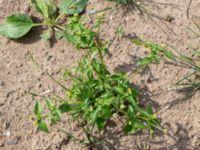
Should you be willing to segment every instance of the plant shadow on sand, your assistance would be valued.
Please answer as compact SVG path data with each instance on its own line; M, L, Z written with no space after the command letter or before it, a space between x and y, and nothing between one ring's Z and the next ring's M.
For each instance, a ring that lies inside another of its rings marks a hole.
M171 132L165 133L161 131L157 130L153 139L149 139L149 134L146 132L138 132L137 134L131 135L127 135L123 133L124 132L118 130L117 123L111 120L107 123L107 127L106 129L101 135L97 137L98 139L103 141L104 143L105 144L91 145L87 145L87 149L92 150L120 150L118 149L129 150L133 149L136 150L145 150L143 149L151 150L153 146L154 147L157 147L158 150L174 150L172 149L188 150L192 149L192 147L189 141L188 131L180 124L176 124L177 129L175 132ZM62 149L62 145L67 145L71 141L67 139L63 139L61 143L59 145L58 149ZM131 142L133 144L125 144L124 141L127 141L127 143ZM170 123L166 125L170 127Z
M179 104L183 103L188 100L189 100L198 92L196 88L195 90L192 86L190 87L184 87L180 89L175 90L175 92L184 95L176 99L171 102L168 102L164 104L164 106L168 106L168 110L169 109Z

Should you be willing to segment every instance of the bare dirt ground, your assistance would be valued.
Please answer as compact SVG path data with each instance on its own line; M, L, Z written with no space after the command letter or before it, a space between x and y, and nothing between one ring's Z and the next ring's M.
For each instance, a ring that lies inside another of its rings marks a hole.
M62 79L62 70L76 65L76 63L83 54L83 51L78 51L70 44L63 40L57 41L52 45L47 44L40 40L40 34L42 29L33 29L26 37L16 41L12 41L0 36L0 149L5 150L44 150L48 149L57 150L63 149L72 150L87 149L87 148L74 142L68 142L64 133L60 132L59 129L75 132L77 136L81 136L81 131L71 123L67 116L61 123L51 128L51 132L48 135L37 131L30 118L33 113L33 109L36 98L24 93L30 91L42 94L50 89L62 93L62 90L56 85L39 69L35 66L28 56L30 52L39 64L54 77L58 79ZM171 23L155 17L150 18L140 15L133 10L125 12L122 8L118 8L112 3L101 0L90 0L86 13L93 9L100 10L109 6L114 8L106 12L105 20L102 26L101 36L108 41L113 41L110 46L111 57L106 60L107 64L111 70L131 72L134 65L138 58L143 57L148 50L138 47L131 43L129 39L125 37L113 40L115 36L115 30L117 26L122 25L125 30L125 35L136 35L144 39L162 44L168 44L186 54L190 54L190 49L186 48L190 45L196 48L199 46L200 38L194 38L194 34L187 29L189 28L196 30L192 20L199 21L200 13L200 0L155 0L157 7L152 7L151 12L163 18L174 17ZM199 93L189 99L184 100L189 91L174 90L169 92L162 92L173 88L174 83L183 77L189 70L162 62L160 65L151 65L143 74L131 79L133 83L149 91L147 94L152 94L162 93L155 96L144 97L144 101L150 100L163 124L168 130L168 134L158 132L150 143L150 149L155 150L200 150L200 108ZM126 150L144 149L146 135L142 133L132 136L127 136L120 133L118 127L114 127L105 135L109 142L113 145L113 149ZM3 21L4 17L15 12L26 12L32 15L36 13L29 8L29 1L23 0L0 0L0 21ZM6 136L5 133L10 133L10 136Z

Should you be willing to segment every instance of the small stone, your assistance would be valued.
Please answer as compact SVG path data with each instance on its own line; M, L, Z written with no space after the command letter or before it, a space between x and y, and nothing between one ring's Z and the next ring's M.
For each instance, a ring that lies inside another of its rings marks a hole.
M0 81L0 86L4 86L5 84L5 82L4 81Z

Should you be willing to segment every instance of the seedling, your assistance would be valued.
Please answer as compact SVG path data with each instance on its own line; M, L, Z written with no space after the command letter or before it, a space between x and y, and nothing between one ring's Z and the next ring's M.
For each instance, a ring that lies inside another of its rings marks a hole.
M187 97L189 97L193 96L196 92L196 91L200 89L200 64L199 66L200 58L200 52L196 51L198 50L193 49L194 54L194 58L187 56L181 53L177 50L175 48L176 54L169 51L165 48L157 44L140 40L141 39L139 39L132 41L137 45L142 46L151 50L150 54L147 56L141 59L137 64L137 65L142 67L142 68L152 63L159 63L161 58L160 56L165 56L163 57L171 61L176 61L177 64L181 64L188 68L193 70L184 77L182 79L175 83L175 85L182 86L189 88L191 91Z
M116 35L118 39L124 36L125 30L124 32L124 27L122 25L118 25L115 30Z
M46 27L46 30L41 35L44 40L49 40L52 36L53 35L57 35L57 37L61 37L65 32L66 28L63 24L64 23L60 23L60 20L66 17L73 16L73 15L82 13L86 6L88 0L62 0L58 7L54 1L50 0L31 0L31 6L42 16L43 20L42 22L38 23L33 22L33 21L30 16L26 15L28 14L17 13L7 17L4 22L0 24L0 35L2 35L8 38L12 39L16 39L21 37L25 35L34 27L38 26L42 26Z
M139 46L142 46L146 48L150 49L150 54L141 59L137 64L139 66L146 66L152 63L156 63L159 64L160 62L161 56L165 56L163 57L169 60L173 60L172 61L176 59L176 56L170 51L169 51L165 48L160 46L160 45L150 42L141 40L142 39L136 39L132 41L134 42L133 43Z

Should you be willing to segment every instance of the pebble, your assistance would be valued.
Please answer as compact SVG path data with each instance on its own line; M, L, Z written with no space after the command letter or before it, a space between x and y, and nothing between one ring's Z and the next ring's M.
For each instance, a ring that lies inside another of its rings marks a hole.
M5 82L4 81L0 81L0 86L4 86L5 84Z

